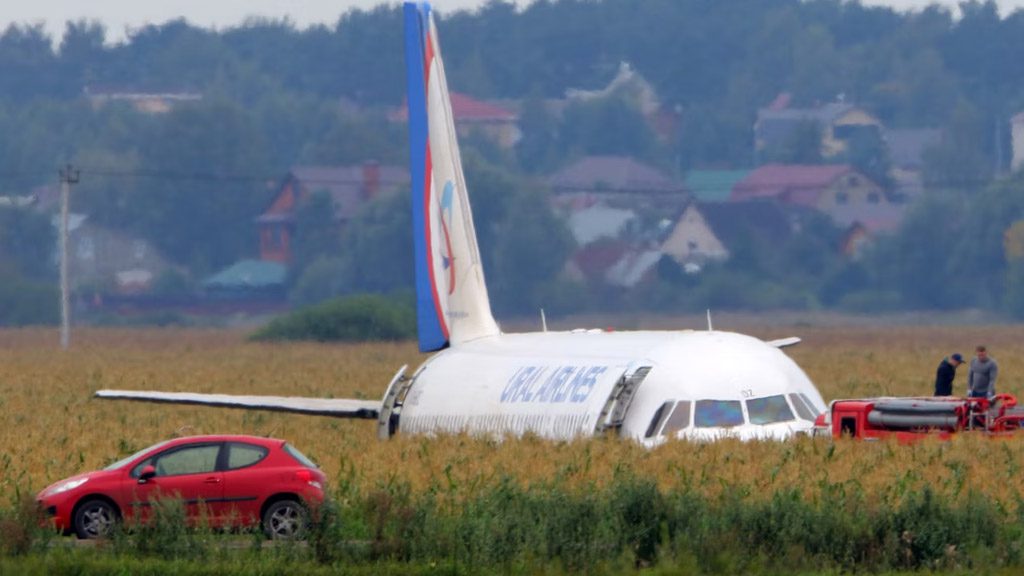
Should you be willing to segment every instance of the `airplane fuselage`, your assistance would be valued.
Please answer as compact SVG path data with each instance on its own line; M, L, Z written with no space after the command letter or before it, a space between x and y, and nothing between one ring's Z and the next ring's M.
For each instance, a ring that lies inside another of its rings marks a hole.
M467 432L500 435L534 434L546 438L561 439L598 434L608 430L653 446L669 437L708 439L730 436L741 438L784 438L813 428L813 418L826 408L821 396L802 370L780 350L758 339L736 333L712 331L658 331L610 332L584 331L503 334L467 342L434 355L419 368L403 392L396 425L399 433Z

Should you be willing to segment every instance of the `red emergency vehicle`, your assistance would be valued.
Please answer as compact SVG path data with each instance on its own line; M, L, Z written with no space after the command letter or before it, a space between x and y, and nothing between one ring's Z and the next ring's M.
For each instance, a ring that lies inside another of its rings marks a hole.
M1010 394L1001 394L991 398L927 397L890 397L831 401L829 410L819 416L816 422L816 433L837 438L845 436L864 439L876 439L894 437L901 441L913 441L929 435L947 439L952 434L968 431L978 431L994 435L1003 435L1013 433L1024 427L1024 407L1018 407L1016 397Z

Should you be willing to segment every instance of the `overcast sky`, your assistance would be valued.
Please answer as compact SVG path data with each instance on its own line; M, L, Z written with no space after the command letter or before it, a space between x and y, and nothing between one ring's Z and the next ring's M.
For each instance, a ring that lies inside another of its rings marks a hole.
M124 39L126 31L150 23L162 23L175 18L184 17L193 24L208 27L212 26L220 28L240 24L246 17L254 15L277 18L287 17L301 28L318 23L333 25L341 13L353 7L367 8L383 2L379 0L102 0L8 0L0 13L0 26L6 28L9 23L44 23L51 36L59 39L66 21L85 18L100 20L106 25L108 41L119 41ZM933 0L862 0L867 4L880 4L893 6L901 10L918 8L931 4ZM486 0L434 0L433 5L440 9L472 8L483 4ZM1024 0L997 0L1003 14L1024 6ZM955 6L958 0L939 0L942 5ZM526 0L517 0L522 5Z

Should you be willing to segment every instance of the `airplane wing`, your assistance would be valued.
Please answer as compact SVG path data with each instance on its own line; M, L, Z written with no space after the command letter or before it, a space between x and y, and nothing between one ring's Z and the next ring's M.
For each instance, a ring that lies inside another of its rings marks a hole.
M301 397L259 396L146 391L100 390L95 393L95 398L130 400L161 403L184 404L287 412L343 418L366 419L377 419L382 402L369 400L311 398Z
M767 341L766 343L777 348L783 348L794 345L799 344L802 340L798 337L789 337Z

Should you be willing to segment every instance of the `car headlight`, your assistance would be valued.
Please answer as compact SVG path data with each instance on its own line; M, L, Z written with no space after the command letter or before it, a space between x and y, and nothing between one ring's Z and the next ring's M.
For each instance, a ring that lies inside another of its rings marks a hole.
M80 487L88 481L88 477L69 480L56 485L47 492L48 496L56 495Z

